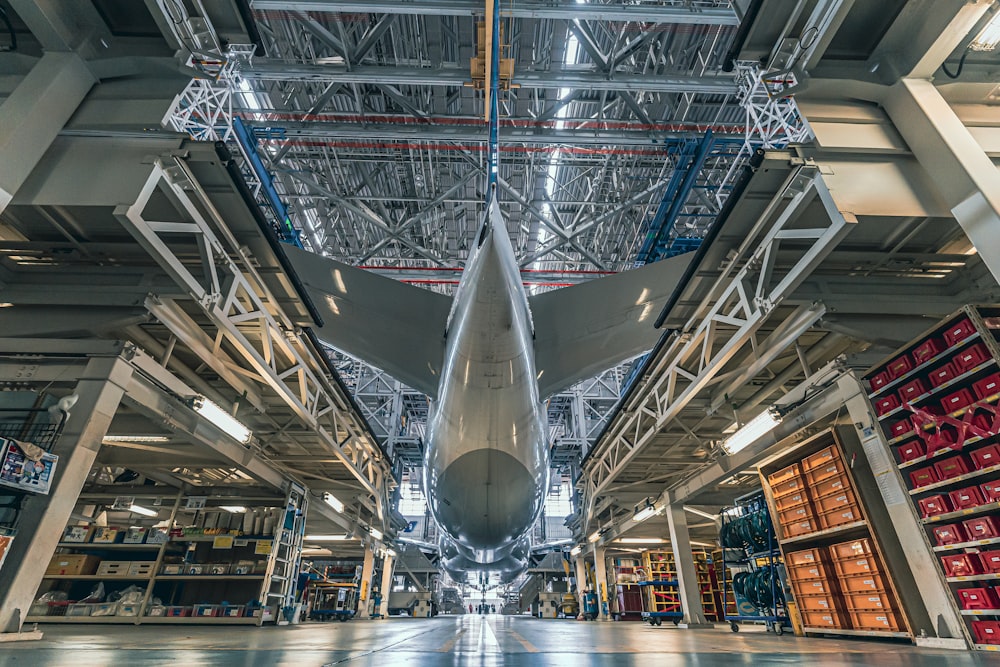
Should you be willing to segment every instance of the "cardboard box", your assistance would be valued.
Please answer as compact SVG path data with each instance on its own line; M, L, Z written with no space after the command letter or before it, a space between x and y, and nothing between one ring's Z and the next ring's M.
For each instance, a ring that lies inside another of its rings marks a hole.
M45 572L45 576L62 575L86 575L95 574L100 562L100 558L91 555L73 554L56 554L52 558Z
M62 542L79 543L85 543L89 541L93 532L93 528L89 526L72 525L74 526L67 526L64 531Z

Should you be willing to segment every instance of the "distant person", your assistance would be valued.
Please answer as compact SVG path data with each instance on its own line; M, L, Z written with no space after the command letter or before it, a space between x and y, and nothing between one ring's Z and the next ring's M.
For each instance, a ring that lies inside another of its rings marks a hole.
M490 607L490 612L493 614L497 613L496 612L496 606L495 604L491 604Z
M471 614L473 613L473 605L470 603L468 607L470 615Z

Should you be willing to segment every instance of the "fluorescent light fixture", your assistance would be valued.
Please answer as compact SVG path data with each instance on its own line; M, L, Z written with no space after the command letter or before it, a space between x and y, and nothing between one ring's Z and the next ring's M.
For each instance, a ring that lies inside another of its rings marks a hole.
M369 532L372 537L376 540L381 541L384 536L382 532L376 528L372 527Z
M588 541L592 543L596 542L600 539L601 535L601 531L597 530L588 537Z
M330 493L323 493L323 500L335 510L339 513L343 513L345 506L342 502Z
M324 542L331 541L344 541L352 539L345 534L337 534L331 535L317 534L315 535L304 535L304 541Z
M723 446L728 454L734 454L745 448L758 439L772 430L782 420L769 410L762 413L748 422L731 436L724 441Z
M165 443L170 442L170 437L166 436L140 435L105 435L102 440L105 443L127 442L132 443Z
M154 510L134 504L129 506L128 511L134 513L149 517L158 517L158 512Z
M633 516L633 522L641 522L647 520L658 512L657 508L653 504L649 499L646 499L644 506L636 510Z
M623 544L662 544L666 541L661 538L621 538L616 541Z
M996 12L991 18L987 24L968 47L975 51L993 51L1000 43L1000 12Z
M249 442L252 435L252 430L209 399L198 396L192 402L193 409L221 430L239 442L245 444Z
M232 505L221 505L220 508L231 513L245 513L248 509L244 506Z
M580 554L583 548L579 545L577 545L572 548L570 552L571 556L576 556Z

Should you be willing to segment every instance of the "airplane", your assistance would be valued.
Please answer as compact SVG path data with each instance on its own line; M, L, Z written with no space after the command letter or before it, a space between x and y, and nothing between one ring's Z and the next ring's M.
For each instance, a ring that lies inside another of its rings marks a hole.
M499 572L501 583L510 582L527 568L530 554L529 532L541 514L548 486L549 464L546 399L555 393L652 348L660 334L653 324L668 297L682 279L693 253L671 257L645 266L584 283L530 296L526 294L511 241L494 190L487 201L484 218L453 298L384 277L289 245L284 249L325 323L314 332L327 344L379 368L429 397L430 410L425 439L424 488L430 512L441 531L440 549L442 566L457 583L471 575Z

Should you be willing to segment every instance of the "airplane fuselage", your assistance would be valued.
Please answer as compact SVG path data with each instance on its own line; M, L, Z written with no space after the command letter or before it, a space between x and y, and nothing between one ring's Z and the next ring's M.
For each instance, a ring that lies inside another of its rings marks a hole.
M430 511L445 535L453 541L464 558L479 564L495 563L508 570L512 551L523 551L524 538L541 513L549 472L546 413L539 395L534 358L531 315L514 254L500 212L494 201L459 286L448 323L445 357L436 401L432 402L426 437L425 485Z

